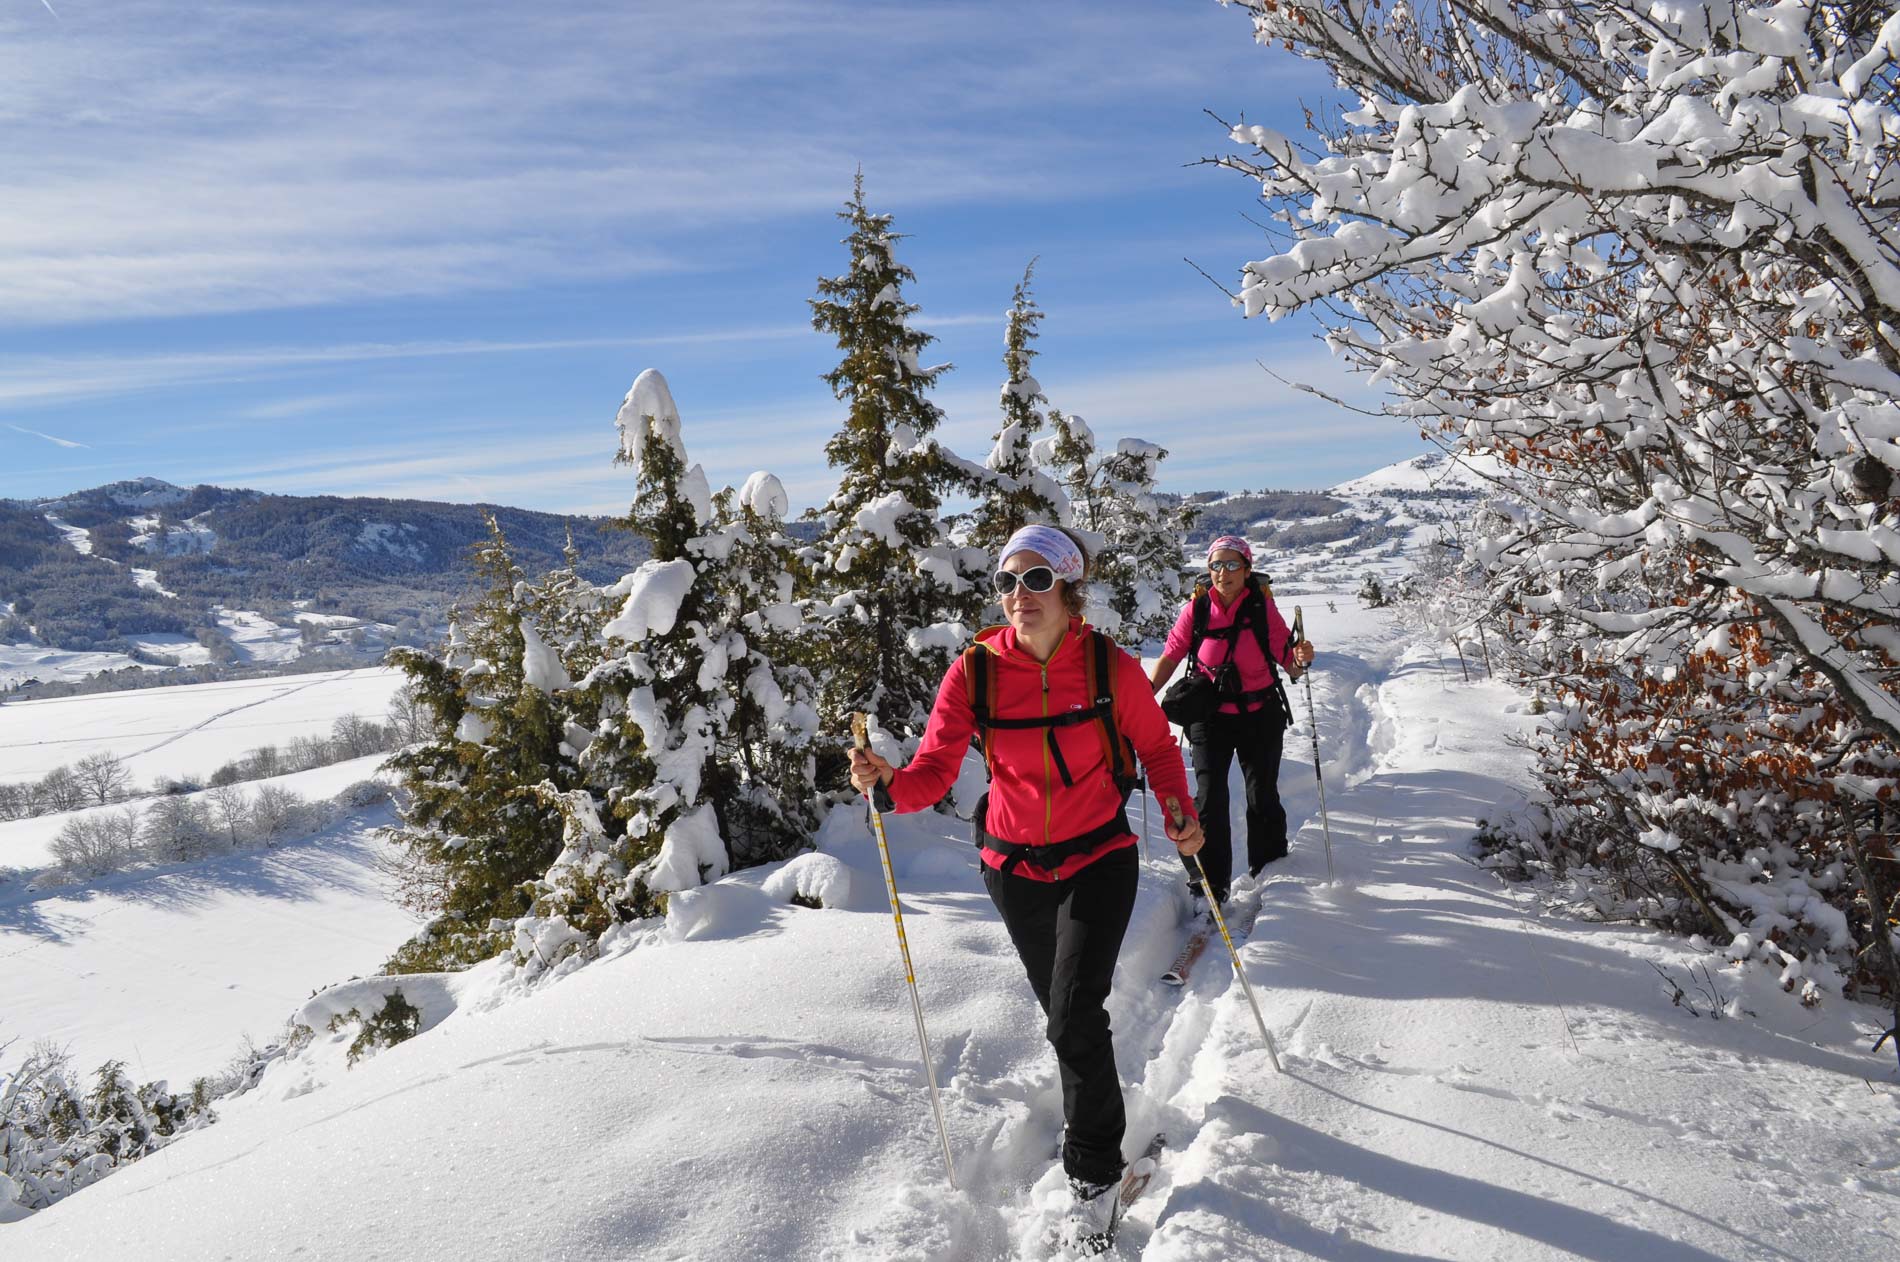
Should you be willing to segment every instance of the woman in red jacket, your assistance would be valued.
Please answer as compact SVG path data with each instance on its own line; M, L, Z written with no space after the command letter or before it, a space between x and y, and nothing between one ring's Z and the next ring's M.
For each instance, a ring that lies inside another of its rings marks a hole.
M1072 1243L1104 1247L1113 1230L1125 1119L1105 1000L1136 895L1138 860L1125 806L1137 756L1160 799L1180 802L1184 821L1166 829L1182 856L1200 849L1201 831L1177 747L1138 662L1081 620L1087 556L1072 536L1057 527L1028 525L1005 544L993 580L1009 625L985 630L945 675L921 743L910 763L899 770L867 750L852 753L852 781L862 791L873 791L883 809L917 812L938 802L954 782L973 737L979 737L992 780L975 818L985 881L1045 1013L1062 1080L1066 1126L1062 1158L1076 1201Z

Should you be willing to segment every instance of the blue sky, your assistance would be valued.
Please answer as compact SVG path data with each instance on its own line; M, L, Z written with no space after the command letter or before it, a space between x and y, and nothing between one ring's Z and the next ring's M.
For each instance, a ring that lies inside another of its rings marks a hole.
M1364 399L1317 342L1311 320L1244 321L1186 258L1225 282L1266 249L1250 184L1195 160L1230 148L1205 109L1297 131L1300 107L1333 96L1315 67L1254 44L1244 14L1207 0L622 3L171 3L9 0L0 9L0 151L10 187L0 206L0 497L39 497L134 475L290 492L412 496L583 512L617 512L631 488L612 460L614 410L638 371L659 367L680 403L689 451L719 486L769 468L807 505L829 490L821 448L842 415L820 378L836 349L808 325L814 278L844 269L837 212L861 164L871 204L894 215L936 359L956 364L936 393L950 446L980 460L996 425L1003 309L1030 257L1045 318L1036 370L1052 400L1109 439L1137 435L1168 447L1167 488L1321 487L1420 452L1415 430L1340 410L1274 382L1258 365Z

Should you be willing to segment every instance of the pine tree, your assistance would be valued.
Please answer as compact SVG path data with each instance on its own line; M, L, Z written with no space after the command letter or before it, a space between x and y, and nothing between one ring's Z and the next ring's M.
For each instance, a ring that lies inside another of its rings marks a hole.
M395 973L467 967L498 952L509 943L508 924L530 905L529 884L542 877L562 846L563 822L559 812L529 790L545 781L560 790L579 787L580 773L561 707L543 684L527 677L546 668L528 648L541 640L528 607L529 586L512 558L499 523L488 517L490 538L477 552L475 569L488 588L474 607L458 613L445 654L400 647L391 654L428 714L428 738L395 754L389 763L403 779L402 822L392 833L410 861L403 887L411 907L433 918L386 966Z
M925 395L949 366L920 367L918 354L935 339L906 323L919 308L903 299L902 287L916 276L894 258L890 215L874 214L865 203L861 172L841 217L849 224L850 270L818 282L819 297L811 301L814 328L834 335L844 359L824 378L848 409L844 425L825 447L830 464L841 472L838 489L819 516L822 532L816 551L820 591L828 599L827 626L814 667L824 683L823 711L827 725L837 731L850 709L873 711L883 727L909 737L920 733L939 679L986 602L977 582L986 562L975 548L958 548L947 539L938 515L946 488L973 483L977 471L941 448L932 437L942 413Z
M817 824L813 742L819 730L816 682L802 662L812 650L803 607L794 598L800 580L799 543L785 532L783 522L789 499L776 476L759 471L737 493L728 487L715 498L715 527L691 546L700 559L701 580L711 595L713 620L728 631L724 692L732 708L717 770L722 835L727 838L734 866L773 861L806 848Z
M1017 529L1032 522L1056 523L1065 520L1068 506L1060 487L1033 462L1032 449L1046 419L1038 406L1049 402L1029 368L1037 352L1031 347L1044 315L1035 303L1030 286L1035 264L1032 260L1014 291L1012 305L1007 317L1003 360L1006 376L999 396L1003 419L985 466L991 476L983 483L983 498L974 512L968 541L993 556Z
M703 468L687 465L677 409L662 374L648 369L635 380L616 417L621 439L617 461L635 468L635 493L621 524L651 541L652 557L606 592L621 601L618 613L604 624L602 659L572 690L587 742L580 756L585 786L540 785L535 794L563 820L563 846L535 884L532 913L516 925L516 956L532 967L554 964L573 947L584 956L612 926L663 912L665 895L725 872L728 862L711 791L717 779L716 753L732 707L718 692L731 646L718 630L708 633L710 605L690 548L713 513Z
M1131 648L1165 637L1192 588L1183 564L1186 533L1200 511L1195 507L1165 502L1156 489L1159 462L1168 455L1164 448L1139 439L1122 439L1115 453L1103 459L1101 469L1112 511L1105 523L1107 539L1100 578L1117 619L1117 636Z
M1164 635L1192 589L1182 566L1186 532L1199 510L1163 502L1155 487L1159 462L1167 455L1165 449L1139 439L1122 439L1112 453L1100 454L1094 434L1083 419L1051 409L1052 436L1035 444L1036 459L1047 467L1070 501L1069 524L1089 539L1093 561L1088 619L1132 648Z

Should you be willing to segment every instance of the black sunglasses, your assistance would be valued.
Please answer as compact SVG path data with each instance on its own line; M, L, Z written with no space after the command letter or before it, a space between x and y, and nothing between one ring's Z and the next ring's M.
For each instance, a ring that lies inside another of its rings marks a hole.
M1238 571L1248 568L1248 563L1241 559L1221 559L1208 561L1208 567L1211 572Z
M992 586L997 595L1006 596L1012 593L1020 582L1025 589L1033 593L1045 593L1053 588L1056 578L1053 568L1046 566L1034 566L1018 574L1004 570L996 571L992 577Z

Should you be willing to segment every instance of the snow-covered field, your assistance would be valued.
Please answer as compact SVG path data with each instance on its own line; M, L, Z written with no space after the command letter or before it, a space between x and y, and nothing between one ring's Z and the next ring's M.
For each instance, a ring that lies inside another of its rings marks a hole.
M102 651L72 651L26 643L0 644L0 688L6 688L27 680L79 680L97 672L127 669L158 669L144 666L123 653Z
M280 1035L286 1016L314 989L374 970L415 930L415 920L390 900L374 861L385 845L373 831L387 816L370 811L312 838L167 869L132 871L84 886L38 892L0 885L0 1040L23 1040L0 1058L2 1071L42 1038L71 1047L75 1065L88 1073L109 1058L123 1059L137 1082L169 1079L175 1090L222 1068L248 1036L261 1045ZM379 758L344 764L361 780ZM283 777L271 782L292 787L301 777Z
M1338 882L1329 885L1304 724L1290 733L1281 782L1298 839L1257 890L1260 919L1241 956L1285 1065L1274 1073L1225 959L1207 957L1182 992L1155 983L1179 944L1179 867L1155 844L1111 1001L1134 1153L1159 1128L1170 1142L1153 1189L1134 1209L1115 1256L1157 1260L1396 1259L1879 1259L1900 1248L1894 1063L1867 1055L1874 1014L1832 998L1817 1011L1675 938L1541 915L1530 891L1506 887L1464 857L1476 821L1522 802L1524 755L1507 740L1535 721L1505 686L1474 682L1337 589L1306 595ZM142 1259L221 1257L980 1259L1035 1255L1060 1119L1059 1090L1036 1008L956 820L934 815L887 820L961 1186L946 1186L874 850L861 807L841 807L800 866L850 892L822 911L788 905L785 868L753 869L673 899L671 916L626 950L520 996L488 965L458 982L462 1007L424 1035L346 1070L337 1037L271 1067L257 1091L219 1104L220 1122L0 1233L5 1257L105 1257L135 1240ZM359 829L299 849L89 892L85 935L101 995L164 988L184 971L264 990L271 959L305 971L316 952L281 941L346 925L369 962L405 935L398 921L374 922ZM186 1076L184 1061L227 1048L233 1015L194 991L99 1023L97 1037ZM74 983L69 972L15 966L26 977L0 1004L26 1034ZM1652 965L1681 976L1706 964L1730 1007L1718 1020L1673 1007ZM60 959L52 929L13 928L35 903L0 906L3 952Z
M0 822L0 875L11 869L33 872L53 865L52 842L68 820L150 805L151 798L143 798L120 803ZM378 754L260 780L240 782L247 796L266 784L293 792L309 802L328 801L353 783L373 778L386 755ZM0 897L6 888L0 885Z
M96 752L109 751L122 758L140 784L172 776L207 776L222 764L264 745L281 745L298 736L327 734L336 718L350 713L381 721L401 680L400 672L384 668L364 669L18 702L0 706L0 781L28 781ZM0 852L0 865L13 862Z
M301 634L298 628L281 626L258 613L217 608L215 612L219 627L237 649L241 660L260 662L286 662L295 660L302 653Z

